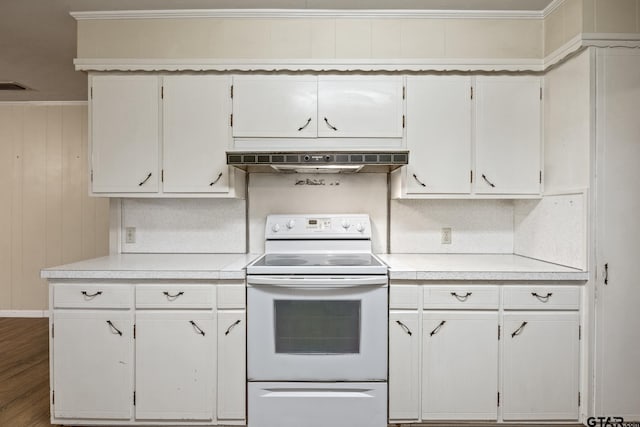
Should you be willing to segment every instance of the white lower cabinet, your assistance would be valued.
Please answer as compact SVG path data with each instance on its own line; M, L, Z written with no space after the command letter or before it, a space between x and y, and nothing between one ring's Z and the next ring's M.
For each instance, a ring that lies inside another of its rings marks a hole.
M52 330L51 350L53 355L51 380L52 392L52 418L122 420L128 420L132 417L133 405L133 362L134 358L133 339L133 314L131 310L77 310L62 309L54 311L54 326Z
M418 311L409 311L391 310L389 317L389 419L393 421L418 421L420 417L420 342L419 315Z
M497 420L498 378L498 311L478 312L456 311L424 311L423 316L422 341L423 349L423 375L422 420Z
M503 353L503 419L511 421L522 420L577 420L579 415L579 316L577 312L510 312L503 315L504 334Z
M154 420L212 420L215 415L214 400L215 378L215 350L216 334L214 311L139 311L136 315L136 418Z
M217 416L221 421L234 420L245 420L246 406L246 310L218 310L218 381L217 385L218 393L218 403Z

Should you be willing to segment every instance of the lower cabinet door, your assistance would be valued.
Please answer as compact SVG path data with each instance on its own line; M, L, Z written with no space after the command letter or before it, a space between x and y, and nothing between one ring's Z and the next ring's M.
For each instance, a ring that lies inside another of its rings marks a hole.
M503 355L503 420L578 420L579 364L579 312L506 312L503 318L504 332Z
M422 416L423 420L497 420L498 390L498 312L446 311L424 311L423 316L423 375Z
M216 333L215 320L213 311L138 311L136 315L136 419L181 420L212 420L215 413L215 351Z
M418 311L391 311L389 319L389 420L394 421L418 421L420 417L420 340Z
M218 397L218 405L217 412L219 420L242 420L246 419L246 310L225 310L218 312Z
M129 420L132 416L133 402L133 313L127 310L53 310L53 341L52 387L54 393L53 416L57 418L67 418Z

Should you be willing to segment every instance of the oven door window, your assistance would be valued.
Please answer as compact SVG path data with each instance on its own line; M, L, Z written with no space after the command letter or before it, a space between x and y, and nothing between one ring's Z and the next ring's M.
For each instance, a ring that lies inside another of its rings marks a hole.
M317 300L312 301L296 300L274 300L275 332L275 345L276 353L293 354L357 354L360 350L361 320L361 301L355 300L329 300L325 301Z

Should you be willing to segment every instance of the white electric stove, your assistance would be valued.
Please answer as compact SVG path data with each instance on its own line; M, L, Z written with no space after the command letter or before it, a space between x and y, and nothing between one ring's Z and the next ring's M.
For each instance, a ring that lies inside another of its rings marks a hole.
M383 427L387 425L387 363L388 287L387 268L371 251L371 223L368 215L269 215L266 224L265 254L247 267L247 291L248 417L249 427L348 427Z

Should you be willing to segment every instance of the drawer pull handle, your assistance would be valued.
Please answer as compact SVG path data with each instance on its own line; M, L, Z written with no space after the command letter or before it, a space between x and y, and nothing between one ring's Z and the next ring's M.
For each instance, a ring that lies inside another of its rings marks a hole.
M324 120L325 122L332 130L337 131L338 129L330 123L326 117L324 117Z
M511 335L512 339L513 338L521 333L523 329L527 324L529 322L523 321L519 328L514 331Z
M455 292L451 292L452 297L453 296L457 299L462 302L466 301L468 298L468 297L472 295L472 292L467 292L466 294L462 295L460 295Z
M123 336L122 330L121 332L118 328L117 329L114 325L110 320L107 320L106 322L112 329L116 333L120 336Z
M95 298L97 296L102 295L103 292L102 291L98 291L92 294L90 294L86 291L81 291L82 295L84 295L86 298L87 299Z
M298 131L302 131L303 130L310 124L312 119L310 118L308 118L308 119L304 125L298 128Z
M423 187L426 187L426 184L421 181L414 172L413 177L417 183Z
M239 319L238 319L228 327L225 333L225 336L229 334L233 328L239 324L240 324L241 320Z
M224 173L220 172L216 179L209 184L209 186L213 186L222 178L223 174Z
M484 180L490 187L495 188L495 184L492 183L485 175L486 174L482 174L482 177Z
M437 333L446 322L445 320L444 320L440 322L436 328L435 328L430 332L430 336L432 336Z
M537 292L532 292L532 296L536 297L539 300L544 303L548 302L550 297L554 294L550 293L547 293L547 295L543 296L536 293Z
M411 330L405 325L405 324L398 320L396 320L396 322L410 337L412 334Z
M197 333L203 335L201 336L205 336L205 333L194 321L190 320L189 323L193 326Z
M144 185L151 177L152 175L152 173L150 172L145 179L138 184L140 186Z
M181 291L173 295L166 291L163 292L163 293L167 298L168 300L173 301L184 294L185 293Z

